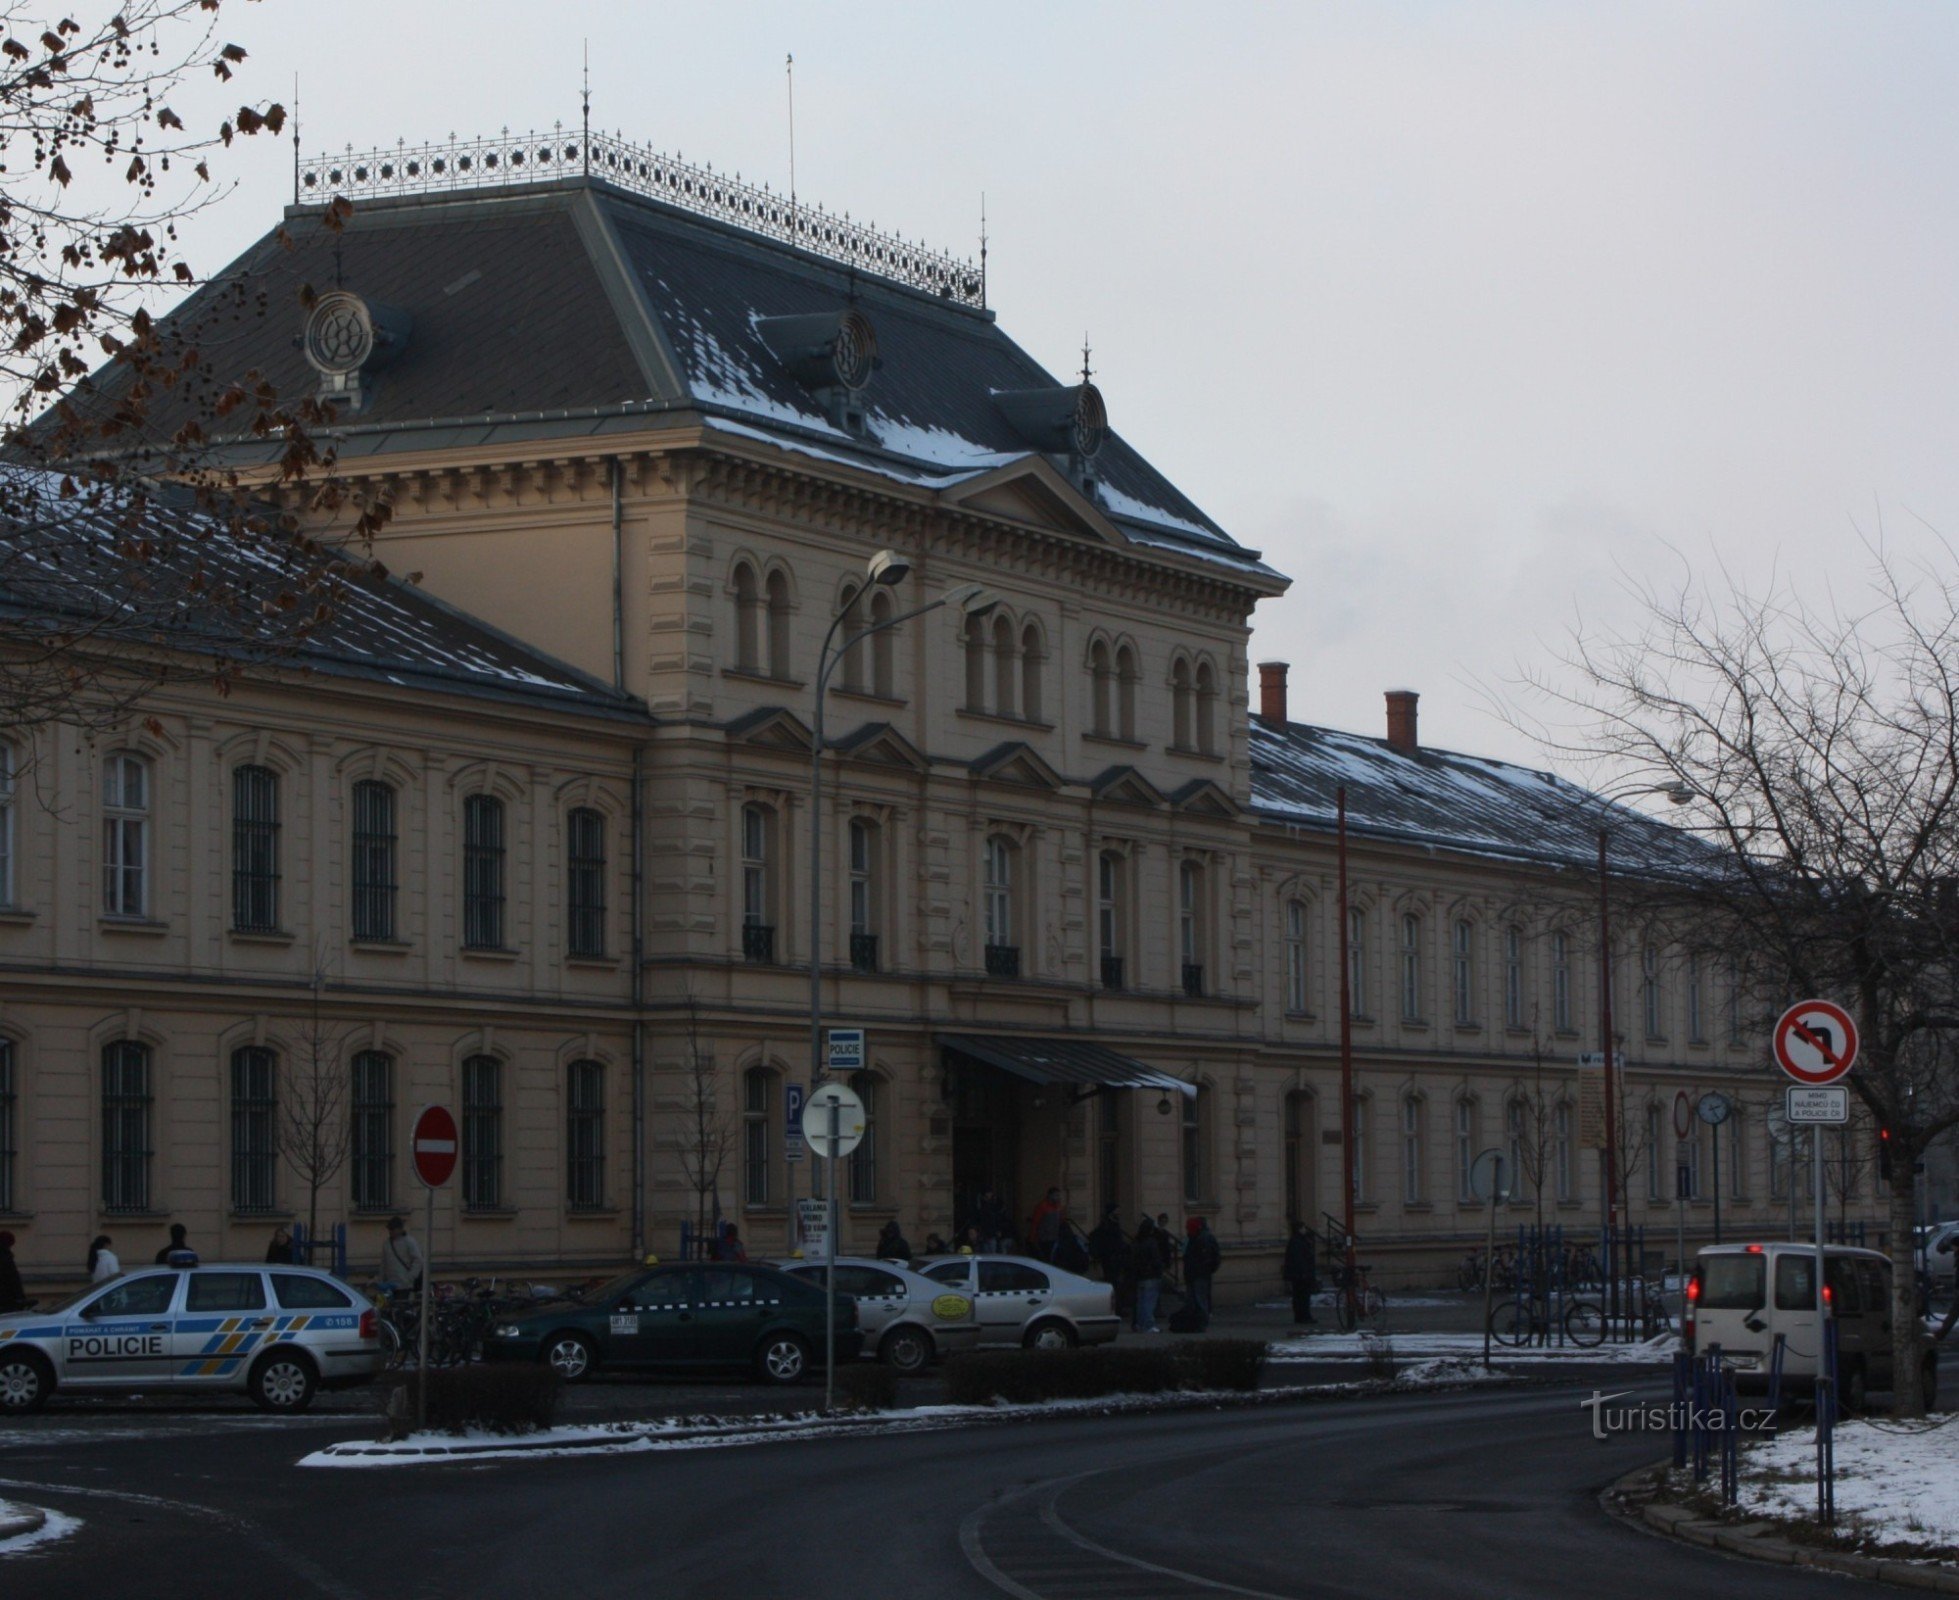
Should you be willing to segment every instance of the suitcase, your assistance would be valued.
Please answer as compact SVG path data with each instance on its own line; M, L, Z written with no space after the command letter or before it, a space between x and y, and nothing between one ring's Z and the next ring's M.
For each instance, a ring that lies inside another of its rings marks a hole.
M1208 1316L1202 1309L1193 1304L1185 1304L1168 1318L1169 1332L1180 1334L1192 1334L1205 1332L1208 1326Z

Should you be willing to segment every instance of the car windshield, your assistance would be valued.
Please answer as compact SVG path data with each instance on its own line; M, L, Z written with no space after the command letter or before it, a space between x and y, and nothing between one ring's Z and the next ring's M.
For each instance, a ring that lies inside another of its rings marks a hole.
M587 1293L581 1297L584 1302L596 1306L607 1306L628 1295L635 1289L645 1275L642 1270L622 1275Z
M1699 1303L1702 1310L1757 1310L1764 1305L1765 1265L1761 1254L1705 1255L1701 1261L1702 1285Z
M100 1290L101 1286L98 1282L76 1292L51 1300L44 1304L38 1303L28 1310L14 1315L41 1316L63 1312L76 1306Z

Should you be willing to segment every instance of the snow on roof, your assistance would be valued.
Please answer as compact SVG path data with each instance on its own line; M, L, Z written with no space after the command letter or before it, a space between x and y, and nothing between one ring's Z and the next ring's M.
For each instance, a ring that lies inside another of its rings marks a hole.
M1251 720L1252 800L1253 810L1271 820L1327 831L1336 826L1338 787L1346 786L1349 830L1355 834L1432 846L1516 861L1581 867L1595 862L1599 828L1609 828L1612 861L1627 869L1661 871L1707 865L1710 849L1704 840L1547 773L1496 760L1423 747L1412 755L1392 749L1384 740L1297 723L1276 723L1257 716Z

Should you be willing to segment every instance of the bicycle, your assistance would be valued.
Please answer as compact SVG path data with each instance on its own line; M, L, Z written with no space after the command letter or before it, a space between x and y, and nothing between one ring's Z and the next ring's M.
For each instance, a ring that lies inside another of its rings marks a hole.
M1361 1321L1377 1320L1385 1316L1386 1298L1369 1280L1370 1267L1356 1263L1350 1268L1342 1262L1333 1268L1332 1279L1335 1290L1335 1305L1338 1325L1343 1332L1353 1332Z
M1489 1330L1492 1338L1498 1343L1517 1349L1547 1337L1559 1323L1553 1319L1548 1296L1529 1295L1502 1302L1492 1309ZM1565 1307L1561 1321L1564 1337L1569 1342L1582 1348L1593 1348L1603 1343L1607 1330L1607 1318L1602 1304L1589 1300L1574 1300Z
M1480 1289L1484 1286L1486 1266L1481 1252L1477 1250L1470 1250L1458 1268L1456 1278L1458 1289L1465 1293Z

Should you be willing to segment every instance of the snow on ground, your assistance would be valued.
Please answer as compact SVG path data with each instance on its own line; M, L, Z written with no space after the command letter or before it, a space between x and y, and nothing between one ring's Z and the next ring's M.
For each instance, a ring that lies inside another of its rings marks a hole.
M1386 1331L1329 1332L1273 1341L1268 1350L1269 1361L1371 1362L1384 1359L1425 1358L1472 1358L1480 1364L1484 1348L1482 1334L1466 1332L1398 1332ZM1492 1360L1508 1366L1549 1363L1622 1364L1658 1367L1670 1362L1679 1342L1669 1334L1633 1344L1609 1342L1590 1349L1573 1345L1513 1348L1494 1342L1491 1347Z
M28 1553L38 1548L67 1537L82 1526L81 1520L52 1510L43 1510L45 1521L33 1531L0 1541L0 1558ZM4 1523L11 1514L30 1508L0 1500L0 1523Z
M1943 1550L1959 1549L1959 1416L1947 1415L1912 1422L1870 1419L1840 1423L1835 1431L1835 1502L1840 1526L1880 1544L1908 1544ZM1746 1510L1778 1517L1812 1520L1816 1509L1815 1430L1792 1429L1744 1450L1739 1500Z

